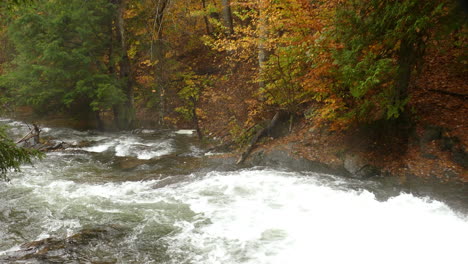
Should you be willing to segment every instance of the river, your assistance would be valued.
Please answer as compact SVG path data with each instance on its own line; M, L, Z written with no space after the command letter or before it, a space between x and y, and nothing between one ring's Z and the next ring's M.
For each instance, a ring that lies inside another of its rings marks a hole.
M10 182L0 182L0 263L99 263L252 264L368 263L466 263L466 240L468 236L468 201L466 185L447 185L421 184L415 190L389 183L385 180L359 180L324 174L265 167L226 169L211 166L195 136L188 130L140 130L131 132L109 133L43 126L42 137L66 142L76 147L48 153L43 160L22 166L21 172L9 173ZM8 125L13 136L20 137L28 132L26 123L2 118L0 123Z

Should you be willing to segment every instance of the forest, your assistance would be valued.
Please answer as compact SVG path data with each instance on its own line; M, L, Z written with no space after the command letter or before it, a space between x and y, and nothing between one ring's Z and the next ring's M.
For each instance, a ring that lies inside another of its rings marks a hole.
M0 263L183 264L238 264L383 263L466 264L466 241L468 233L468 0L0 0Z
M348 156L358 156L390 173L400 174L406 171L418 175L447 175L447 171L467 181L467 58L467 11L463 1L441 0L422 1L412 0L255 0L94 0L11 0L0 2L0 102L5 113L26 111L38 118L62 115L81 123L84 127L105 130L129 130L141 127L180 128L195 128L200 139L216 141L248 155L257 144L268 146L293 142L297 143L294 151L310 159L332 164L346 162ZM1 147L2 159L2 172L29 160L28 150L18 148L2 133ZM273 140L270 136L278 118L285 128L280 139Z

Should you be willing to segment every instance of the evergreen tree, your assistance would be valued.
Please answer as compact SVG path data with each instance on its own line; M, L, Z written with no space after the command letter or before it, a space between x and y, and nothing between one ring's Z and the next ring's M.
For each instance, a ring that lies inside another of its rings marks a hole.
M77 0L59 0L53 1L39 0L17 8L12 12L8 35L16 50L16 56L9 68L9 72L0 79L0 85L8 87L18 102L33 106L37 112L57 111L57 109L67 110L77 113L96 111L110 108L121 103L124 99L123 84L111 69L117 60L113 54L112 39L112 25L115 6L106 0L85 1Z
M1 125L0 128L0 180L6 180L6 173L10 170L19 170L20 164L31 162L32 158L41 156L39 152L34 150L19 147L6 135L5 130Z
M340 48L333 53L334 63L337 67L334 74L337 81L333 93L338 94L347 102L348 109L347 114L349 118L355 118L360 121L369 121L381 119L397 119L403 111L408 101L408 88L410 84L411 76L418 61L422 56L428 39L434 26L448 13L444 8L444 1L429 1L407 0L396 1L390 0L348 0L338 9L331 37L337 43Z

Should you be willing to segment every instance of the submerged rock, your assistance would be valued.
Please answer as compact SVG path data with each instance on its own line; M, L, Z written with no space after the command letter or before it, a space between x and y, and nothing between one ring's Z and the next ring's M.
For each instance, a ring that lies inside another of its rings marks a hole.
M133 157L116 157L116 164L119 169L125 169L123 170L133 169L139 166L149 163L149 161L147 160L143 160Z
M95 260L93 256L88 253L86 247L90 246L101 241L115 239L122 236L123 232L120 228L111 226L104 227L83 229L71 236L64 238L56 238L52 237L36 241L28 242L21 245L19 250L13 252L7 253L5 257L0 258L0 263L24 263L115 263L116 260L105 259L101 260Z

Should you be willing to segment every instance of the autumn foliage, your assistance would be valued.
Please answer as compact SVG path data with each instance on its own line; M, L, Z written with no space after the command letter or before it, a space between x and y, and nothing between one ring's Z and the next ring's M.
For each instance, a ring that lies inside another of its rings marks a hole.
M23 99L26 93L32 96L21 103L32 104L43 111L50 101L62 110L81 108L100 116L119 116L146 113L160 125L196 123L204 132L219 134L211 125L210 119L224 120L227 127L220 130L229 131L237 130L231 136L238 136L279 110L316 124L326 124L336 130L377 121L397 119L409 112L410 90L421 66L424 53L434 38L462 32L466 25L465 15L456 12L456 2L447 0L422 1L412 0L395 1L359 0L283 0L279 1L265 0L250 1L240 0L208 1L204 0L172 1L167 0L61 1L38 0L12 8L3 8L2 40L13 45L16 53L8 59L2 54L3 68L8 69L0 81L7 95ZM24 45L26 38L36 41L33 45ZM49 39L42 39L44 30L49 32ZM77 66L87 70L78 75ZM62 54L76 54L68 58ZM44 15L50 12L61 15Z

